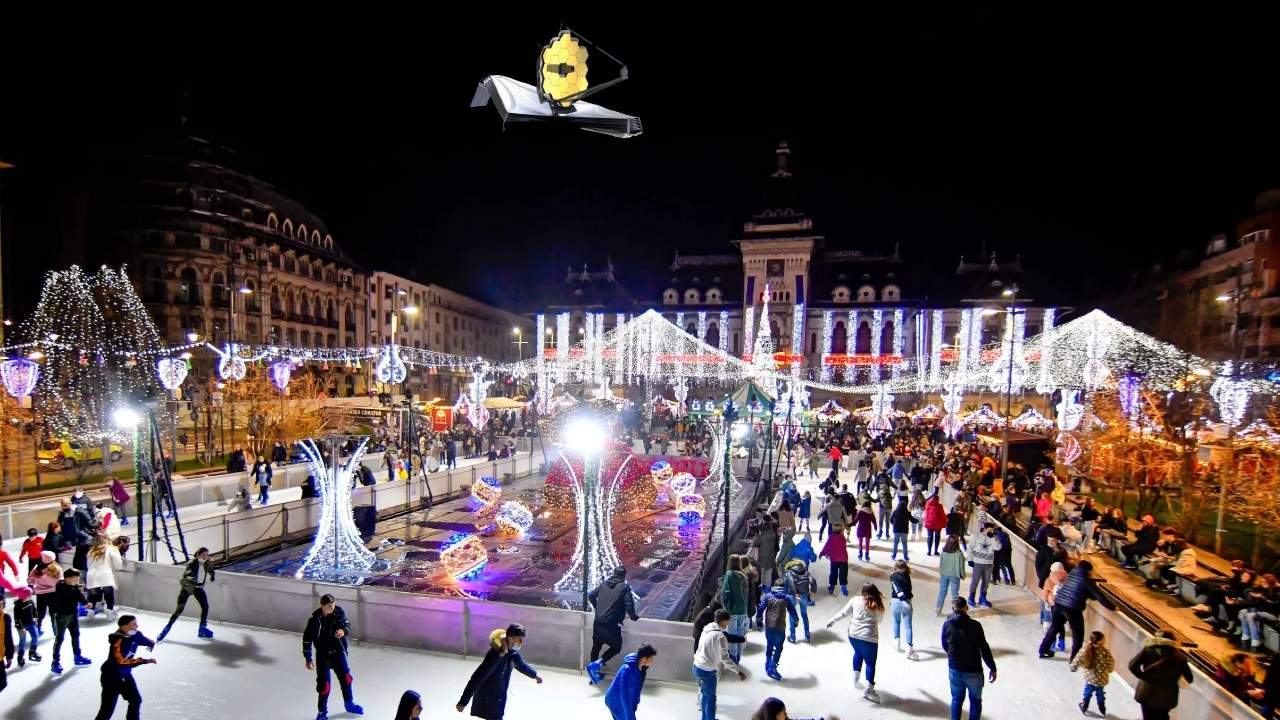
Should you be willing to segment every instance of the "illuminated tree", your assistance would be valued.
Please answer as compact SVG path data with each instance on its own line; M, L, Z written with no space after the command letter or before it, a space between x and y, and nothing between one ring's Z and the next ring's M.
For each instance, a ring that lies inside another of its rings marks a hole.
M300 372L291 376L287 386L287 396L271 380L268 366L254 365L249 367L244 379L226 381L222 390L224 403L235 403L236 413L245 424L248 432L248 451L255 454L268 455L272 444L277 440L288 446L293 442L320 434L327 424L321 411L327 396L324 383L312 372Z

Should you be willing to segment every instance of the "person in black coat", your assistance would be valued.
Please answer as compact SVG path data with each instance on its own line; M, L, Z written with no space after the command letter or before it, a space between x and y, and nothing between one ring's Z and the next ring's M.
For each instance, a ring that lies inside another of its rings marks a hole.
M1042 640L1039 650L1039 658L1054 658L1052 647L1055 640L1069 623L1072 633L1072 646L1070 658L1074 658L1081 648L1084 640L1084 626L1083 611L1088 600L1094 600L1110 610L1116 610L1115 605L1098 591L1095 580L1091 577L1092 565L1088 560L1082 560L1057 589L1049 628Z
M8 614L3 611L3 605L0 603L0 632L3 636L3 648L4 662L0 664L0 691L3 691L7 686L7 674L6 669L11 663L15 653L15 649L13 641L13 629L11 620Z
M508 628L495 630L490 633L490 647L482 662L472 674L456 707L457 712L462 712L467 705L471 703L471 715L487 720L502 720L504 714L508 688L513 668L542 685L543 680L534 669L523 660L520 651L525 635L525 629L520 624L511 624Z
M348 644L347 637L351 629L344 610L338 606L332 595L326 594L320 597L320 607L310 616L302 636L302 650L307 669L316 671L317 705L317 720L327 720L328 697L331 689L330 671L336 676L343 696L345 710L350 714L363 715L363 708L354 703L350 668L347 658Z
M628 616L633 622L639 619L635 609L633 592L626 580L626 569L620 566L613 571L611 577L592 590L587 598L595 610L593 626L592 645L589 661L585 668L592 686L603 680L601 673L604 665L622 650L622 624ZM606 646L607 650L601 656L601 649Z
M1121 549L1124 559L1123 567L1136 570L1138 558L1154 553L1159 539L1159 530L1155 525L1155 520L1151 515L1147 515L1142 518L1143 526L1136 532L1135 542L1122 545Z
M1046 543L1037 548L1034 561L1038 582L1038 587L1043 589L1045 581L1048 577L1053 563L1061 562L1064 567L1068 567L1068 556L1065 548L1061 547L1057 538L1049 538Z

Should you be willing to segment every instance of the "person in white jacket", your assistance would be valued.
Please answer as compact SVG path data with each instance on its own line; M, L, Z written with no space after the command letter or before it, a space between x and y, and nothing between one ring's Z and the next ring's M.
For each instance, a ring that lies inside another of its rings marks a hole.
M995 534L995 525L990 522L983 522L980 529L974 536L970 543L970 564L973 568L968 595L969 607L975 606L974 595L978 592L977 604L991 609L992 605L987 598L987 591L992 579L996 552L1002 548L1002 544Z
M875 670L878 651L878 626L884 615L885 607L882 594L875 585L868 583L863 585L859 595L851 598L840 612L825 624L828 629L845 617L850 617L847 633L853 652L854 687L860 687L860 674L865 663L868 686L862 697L877 704L881 700L875 689Z
M103 614L103 603L105 605L108 618L114 620L116 616L114 601L115 571L123 568L123 559L116 545L112 543L103 532L95 537L88 554L88 571L85 585L89 592L89 597L94 606L94 616Z
M729 640L725 632L731 618L730 614L722 608L715 611L714 622L703 627L693 658L692 669L700 689L699 703L701 710L701 720L716 720L716 693L719 670L724 668L737 673L741 680L746 680L746 674L731 658L728 651Z

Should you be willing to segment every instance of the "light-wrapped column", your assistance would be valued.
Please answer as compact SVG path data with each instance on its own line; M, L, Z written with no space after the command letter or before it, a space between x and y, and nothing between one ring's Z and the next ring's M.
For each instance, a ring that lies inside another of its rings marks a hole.
M943 310L933 310L931 314L931 321L932 345L930 353L929 386L938 387L941 382L942 348L944 340Z
M1052 363L1053 341L1055 333L1056 307L1043 310L1043 328L1040 345L1040 368L1038 380L1035 391L1040 394L1050 394L1053 388L1051 375Z
M900 362L902 358L904 350L904 331L903 327L904 319L904 312L901 308L893 310L893 318L894 326L892 342L892 351L896 358L899 362L891 367L891 376L895 381L901 377L901 366Z
M821 381L827 383L831 382L833 374L831 365L827 364L828 359L832 351L832 341L834 329L834 313L830 310L825 310L823 317L823 339L822 354L820 358L821 368Z
M873 360L871 367L871 379L875 382L879 382L881 378L881 368L879 362L883 330L883 309L875 309L872 314L871 339L871 353Z

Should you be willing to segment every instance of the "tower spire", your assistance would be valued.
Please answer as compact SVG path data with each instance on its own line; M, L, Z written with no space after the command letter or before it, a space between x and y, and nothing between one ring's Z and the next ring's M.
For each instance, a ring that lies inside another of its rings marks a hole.
M771 177L776 178L787 178L793 176L788 167L788 163L790 152L788 144L785 140L781 140L775 150L776 161L777 165L775 170L771 173Z

